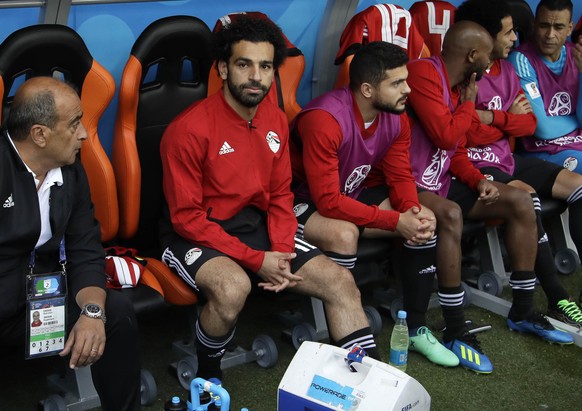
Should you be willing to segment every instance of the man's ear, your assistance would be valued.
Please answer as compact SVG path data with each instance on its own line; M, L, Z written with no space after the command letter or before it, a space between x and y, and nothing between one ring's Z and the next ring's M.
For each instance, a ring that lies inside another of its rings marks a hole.
M30 135L33 142L38 146L42 148L46 146L47 142L48 132L48 127L43 125L35 124L30 128Z
M369 83L365 82L360 85L360 91L363 97L367 98L371 98L373 90L373 86Z
M226 62L224 61L219 61L217 62L218 72L222 80L226 80L228 75L228 66Z
M477 51L476 49L472 49L468 52L467 57L467 61L473 63L475 61L475 57L477 53Z
M571 20L569 24L568 35L566 36L570 37L571 36L574 29L574 22Z

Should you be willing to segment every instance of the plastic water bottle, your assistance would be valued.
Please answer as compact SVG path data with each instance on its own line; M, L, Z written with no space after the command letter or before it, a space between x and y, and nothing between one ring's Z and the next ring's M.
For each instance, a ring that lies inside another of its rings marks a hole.
M397 320L392 332L390 342L390 355L389 364L405 372L407 367L407 361L409 341L408 329L406 319L407 313L401 309L398 313Z
M181 398L177 396L173 396L169 401L167 401L164 407L164 411L187 411L188 409L186 402L184 402Z

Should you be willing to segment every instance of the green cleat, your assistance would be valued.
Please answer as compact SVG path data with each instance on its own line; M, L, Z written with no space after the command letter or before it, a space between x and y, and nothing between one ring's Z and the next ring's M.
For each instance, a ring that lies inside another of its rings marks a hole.
M548 309L547 316L551 317L557 320L573 326L582 327L582 311L575 302L565 299L558 301L557 305Z
M432 333L427 327L425 326L418 328L416 336L410 338L409 347L409 351L417 352L423 355L432 362L438 365L449 367L455 367L459 365L460 361L458 357L451 351L444 346L434 337Z

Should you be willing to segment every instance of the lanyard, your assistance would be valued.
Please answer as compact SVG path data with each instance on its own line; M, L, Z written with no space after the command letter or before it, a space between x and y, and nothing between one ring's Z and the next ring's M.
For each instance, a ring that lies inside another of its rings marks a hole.
M61 264L63 272L65 272L66 258L65 244L64 235L61 239L59 246L59 263ZM29 261L30 275L31 273L32 275L36 260L36 249L33 249L30 254Z
M27 338L26 358L32 358L57 354L64 348L66 329L66 306L67 302L66 271L65 267L66 261L64 235L59 244L59 262L62 267L62 271L40 274L33 274L36 258L36 249L30 253L29 267L30 271L26 278L27 300L27 311L28 325L26 330Z

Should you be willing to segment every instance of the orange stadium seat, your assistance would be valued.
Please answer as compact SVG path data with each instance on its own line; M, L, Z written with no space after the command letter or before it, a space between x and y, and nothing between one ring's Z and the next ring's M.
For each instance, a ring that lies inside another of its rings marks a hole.
M340 66L335 85L336 88L343 87L349 83L349 65L356 50L363 44L375 41L385 41L399 46L406 51L410 60L431 56L422 36L416 27L409 12L400 6L393 4L377 4L371 6L352 17L346 26L340 38L340 46L334 63Z
M12 101L13 92L27 79L36 76L53 76L66 80L77 87L80 94L83 111L82 121L88 133L88 137L81 149L81 160L87 172L96 216L101 225L102 241L110 241L116 236L119 222L116 186L112 167L100 143L97 130L99 120L114 95L115 85L113 78L98 62L94 60L81 37L69 27L60 25L36 25L21 29L11 34L2 44L0 67L0 91L2 98L2 112L6 114Z
M423 38L432 55L440 55L443 41L445 33L454 22L454 14L457 7L446 1L436 0L434 1L418 1L409 8L413 21Z
M305 59L301 51L284 35L284 38L287 45L287 58L283 64L279 67L275 74L275 81L267 98L286 112L289 123L291 121L301 109L296 99L296 92L305 69ZM219 90L222 86L222 81L214 67L210 72L208 86L208 95L212 94ZM215 32L219 30L225 25L242 13L230 13L218 19L213 30ZM270 18L261 12L244 12L247 14L266 19Z
M115 239L118 233L119 223L119 213L116 180L111 163L100 142L98 134L98 122L114 95L115 83L110 73L93 58L82 38L70 27L59 25L35 25L16 31L3 42L0 48L0 91L2 98L2 113L7 114L15 91L26 79L36 76L48 76L60 78L75 86L80 93L83 115L82 121L87 131L88 136L82 147L80 156L88 177L92 200L95 207L95 215L100 224L102 241L106 243ZM161 287L147 270L140 281L161 293Z
M37 76L50 76L66 81L76 87L80 95L83 112L82 122L87 131L87 137L82 146L80 157L87 174L96 218L100 222L102 242L106 243L116 239L119 226L119 214L115 176L110 161L101 144L97 132L99 120L114 95L115 85L113 78L106 69L94 60L82 38L72 29L66 26L46 24L26 27L11 34L0 46L0 91L2 110L0 114L8 114L15 91L27 79ZM60 391L75 390L71 405L77 407L83 403L85 408L99 405L99 400L92 383L89 367L74 371L74 376L70 375L64 380L58 376L50 376L49 381ZM123 290L133 303L136 312L146 311L163 303L163 292L160 284L147 266L140 278L140 284L147 285ZM142 405L151 404L155 399L156 393L155 382L149 372L142 370L142 385L149 387L142 392ZM66 405L61 397L52 394L47 401Z
M191 16L172 16L157 20L144 29L133 45L121 79L118 111L115 126L113 146L113 164L118 183L120 214L119 236L123 244L139 250L140 255L147 257L148 265L161 284L167 302L178 305L188 305L196 303L197 299L193 290L157 258L160 254L158 239L158 223L163 214L164 200L162 186L162 170L159 146L165 128L172 119L189 105L206 96L208 73L212 64L210 30L202 20Z

